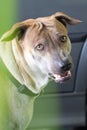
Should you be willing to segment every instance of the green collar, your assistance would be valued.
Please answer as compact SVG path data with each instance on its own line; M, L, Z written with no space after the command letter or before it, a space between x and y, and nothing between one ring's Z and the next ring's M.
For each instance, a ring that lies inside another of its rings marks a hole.
M0 57L0 66L5 73L6 73L8 77L12 82L18 89L19 92L23 94L25 94L29 96L38 96L39 94L40 93L36 94L34 93L29 90L26 86L21 84L18 80L14 79L16 78L14 77L13 76L9 71L5 65L2 59Z

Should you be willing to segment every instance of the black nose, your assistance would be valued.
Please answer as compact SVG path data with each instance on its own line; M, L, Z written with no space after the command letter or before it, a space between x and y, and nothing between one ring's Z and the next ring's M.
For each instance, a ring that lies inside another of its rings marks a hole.
M65 71L64 72L71 69L72 67L72 63L68 63L70 62L66 63L62 66L61 67L61 71Z

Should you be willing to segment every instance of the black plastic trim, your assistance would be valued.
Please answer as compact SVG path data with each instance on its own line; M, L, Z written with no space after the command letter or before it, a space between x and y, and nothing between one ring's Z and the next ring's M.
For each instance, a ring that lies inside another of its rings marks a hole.
M84 41L85 41L85 40L87 36L87 32L82 32L78 33L70 33L69 36L72 43L72 44L78 42L78 43Z
M82 92L83 90L84 92L87 86L87 38L86 40L83 47L80 58L78 67L77 72L76 80L75 87L76 91L81 91Z

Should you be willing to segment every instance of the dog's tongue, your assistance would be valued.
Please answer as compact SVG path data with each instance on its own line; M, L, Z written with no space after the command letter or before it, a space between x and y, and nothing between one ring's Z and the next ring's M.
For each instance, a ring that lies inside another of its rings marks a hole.
M72 72L68 71L64 73L59 75L60 74L54 74L55 80L56 81L61 81L66 78L71 77L71 73Z
M63 77L67 76L70 72L71 71L68 71L62 74L59 75L62 77Z

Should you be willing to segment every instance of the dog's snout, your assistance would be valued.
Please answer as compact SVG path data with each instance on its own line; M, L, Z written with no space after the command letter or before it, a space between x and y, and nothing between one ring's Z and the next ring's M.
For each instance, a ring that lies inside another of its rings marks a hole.
M61 67L61 71L65 71L64 72L71 69L72 67L72 63L66 63L62 66Z

